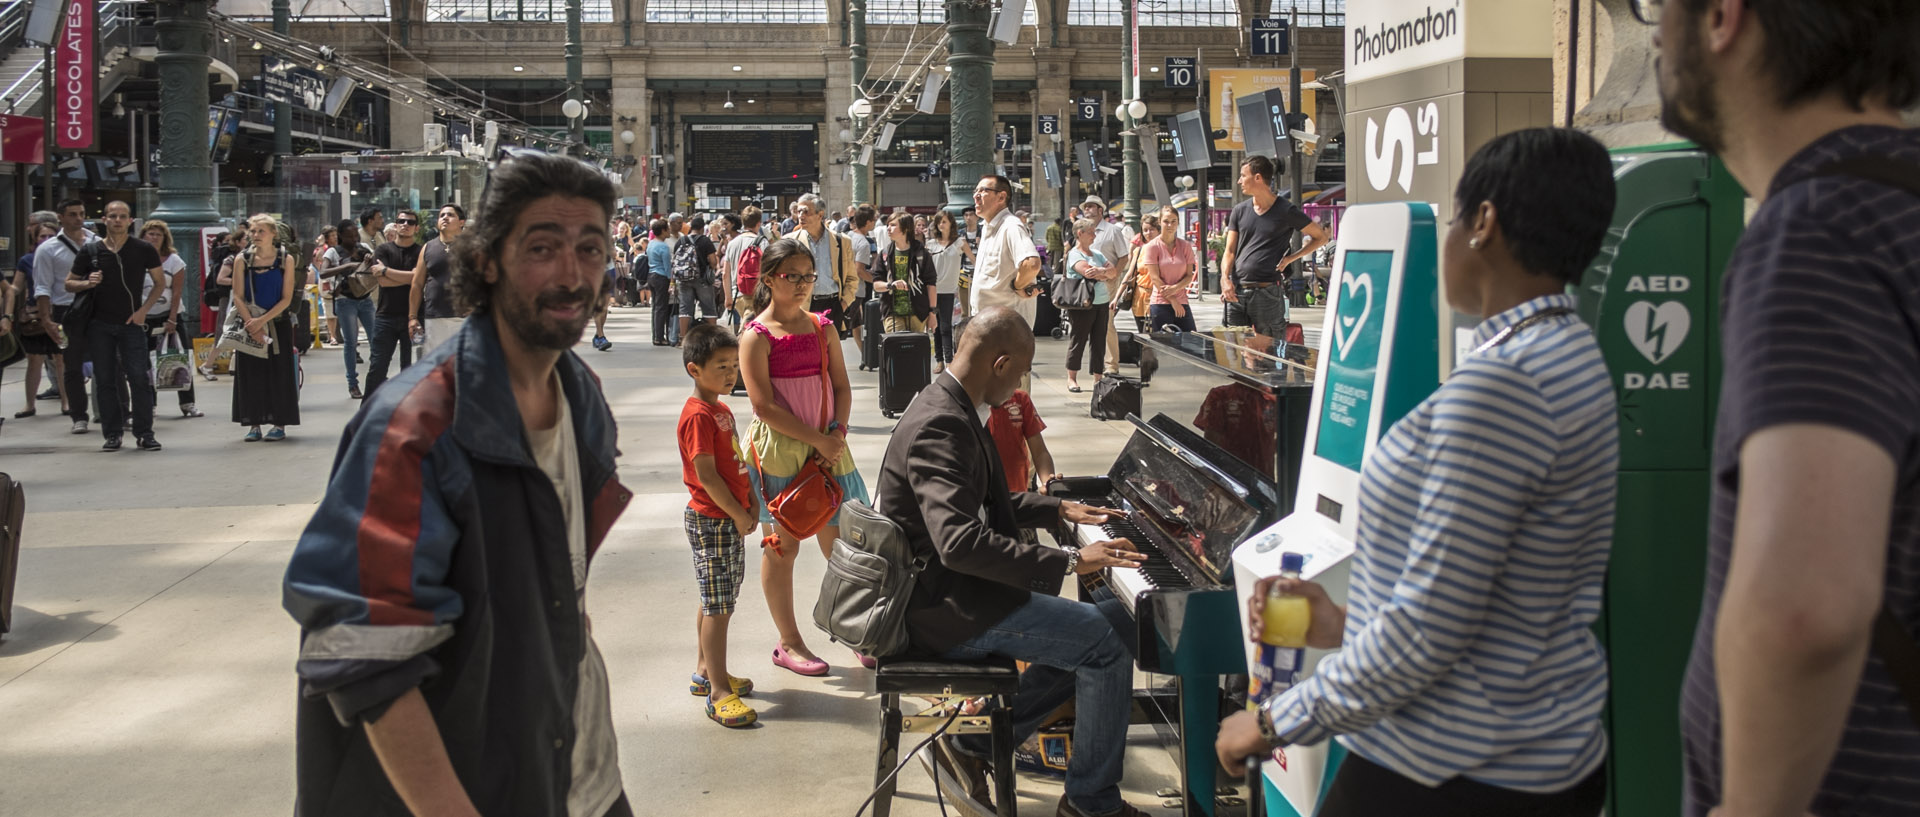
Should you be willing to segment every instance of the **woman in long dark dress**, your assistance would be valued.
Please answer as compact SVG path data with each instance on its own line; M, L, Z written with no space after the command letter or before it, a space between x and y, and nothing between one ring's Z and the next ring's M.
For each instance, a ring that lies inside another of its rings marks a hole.
M234 276L233 305L246 319L245 330L257 339L269 341L270 356L262 358L236 353L234 359L233 422L250 427L244 441L278 441L285 438L285 427L299 424L297 364L292 346L292 321L288 311L294 299L295 258L276 249L276 221L263 213L247 220L248 247L235 262L245 264L245 274ZM261 426L272 426L263 437Z

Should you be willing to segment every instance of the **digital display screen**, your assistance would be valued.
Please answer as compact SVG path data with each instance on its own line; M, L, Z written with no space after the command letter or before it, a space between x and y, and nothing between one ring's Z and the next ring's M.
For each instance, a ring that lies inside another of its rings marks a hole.
M1171 119L1170 132L1176 167L1184 171L1203 170L1212 166L1211 147L1212 141L1209 137L1203 112L1195 110L1179 114Z
M1381 352L1381 333L1388 317L1388 292L1394 260L1393 251L1347 250L1337 271L1339 280L1333 283L1334 313L1327 319L1323 333L1331 333L1326 345L1326 370L1314 446L1315 456L1356 473L1360 471L1367 443L1372 437L1371 419Z
M696 125L691 126L696 133L687 143L687 177L694 182L772 182L815 181L819 179L818 138L816 128L810 125Z
M1344 508L1343 505L1323 495L1317 495L1316 508L1317 512L1337 523L1341 521Z

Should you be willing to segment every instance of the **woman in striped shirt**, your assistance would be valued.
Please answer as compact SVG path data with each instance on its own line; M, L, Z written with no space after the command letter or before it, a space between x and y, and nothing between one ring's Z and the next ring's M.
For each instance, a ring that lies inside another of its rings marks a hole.
M1315 673L1255 713L1237 714L1223 726L1218 748L1228 762L1277 746L1315 743L1335 736L1348 751L1318 813L1322 817L1361 815L1593 817L1604 803L1606 738L1601 716L1607 690L1606 661L1590 628L1599 614L1613 523L1618 446L1615 392L1592 331L1575 316L1568 289L1596 255L1613 214L1615 194L1608 154L1595 139L1566 129L1534 129L1503 135L1479 150L1464 171L1441 253L1443 283L1451 306L1485 318L1476 331L1475 348L1431 397L1387 430L1362 469L1357 546L1345 610L1312 583L1269 578L1255 590L1252 629L1259 630L1259 602L1273 583L1313 600L1310 646L1342 649L1320 662Z

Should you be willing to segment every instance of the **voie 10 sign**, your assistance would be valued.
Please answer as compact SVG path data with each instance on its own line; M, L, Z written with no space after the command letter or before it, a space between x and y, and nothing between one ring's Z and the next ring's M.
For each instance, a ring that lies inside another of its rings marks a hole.
M1188 57L1166 57L1165 61L1164 74L1164 87L1172 89L1190 89L1196 86L1196 58Z

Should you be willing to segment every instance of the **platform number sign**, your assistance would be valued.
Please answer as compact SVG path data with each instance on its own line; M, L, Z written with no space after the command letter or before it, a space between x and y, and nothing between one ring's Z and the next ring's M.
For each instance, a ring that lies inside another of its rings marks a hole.
M1290 21L1286 18L1252 18L1251 23L1251 47L1253 56L1287 56L1290 52Z
M1091 97L1080 97L1075 102L1076 119L1080 121L1099 121L1101 117L1100 105L1099 101Z
M1195 71L1195 58L1183 57L1169 57L1165 59L1164 76L1165 87L1172 89L1192 89L1195 85L1196 80Z
M1010 133L1000 132L995 134L995 150L1004 151L1012 150L1014 145L1014 136Z
M1038 129L1040 134L1044 136L1050 136L1059 133L1059 120L1057 116L1053 115L1040 115L1038 118Z

